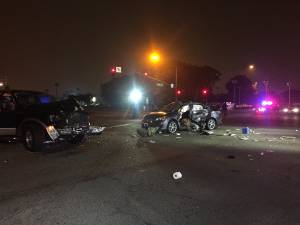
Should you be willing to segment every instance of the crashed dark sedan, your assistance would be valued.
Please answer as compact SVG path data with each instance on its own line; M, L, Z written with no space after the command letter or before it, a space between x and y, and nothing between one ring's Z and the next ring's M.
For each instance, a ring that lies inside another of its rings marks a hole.
M221 124L222 120L221 112L219 110L213 111L209 106L205 106L200 103L194 102L183 103L179 102L174 102L162 107L158 112L151 112L145 115L142 120L142 128L148 129L150 127L157 127L161 131L166 131L170 133L175 133L180 130L185 130L186 126L184 125L183 120L186 117L196 124L200 125L200 123L204 124L206 130L213 130L217 128L217 126Z
M87 113L74 99L70 99L63 101L55 101L53 97L47 94L41 92L31 91L7 90L0 92L0 137L13 137L21 140L26 148L31 151L40 151L47 144L64 141L76 144L80 143L85 139L86 135L99 134L105 129L102 127L96 127L90 126L89 117Z

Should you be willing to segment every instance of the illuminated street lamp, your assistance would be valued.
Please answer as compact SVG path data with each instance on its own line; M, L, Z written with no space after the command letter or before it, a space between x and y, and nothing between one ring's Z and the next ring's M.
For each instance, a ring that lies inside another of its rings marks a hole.
M129 99L132 103L137 104L141 101L143 96L142 92L138 89L134 89L130 92L129 97Z
M249 68L250 72L251 71L255 70L255 65L254 64L250 64L248 68Z
M4 83L2 82L0 82L0 87L3 87L4 85Z
M149 56L149 60L154 64L160 63L159 62L161 58L159 54L160 53L154 52L152 52Z
M151 61L154 64L156 64L160 62L161 61L161 57L159 53L155 52L152 52L149 56L150 63ZM178 85L178 69L176 64L175 73L175 89L177 89ZM178 95L176 94L175 93L176 102L177 100Z

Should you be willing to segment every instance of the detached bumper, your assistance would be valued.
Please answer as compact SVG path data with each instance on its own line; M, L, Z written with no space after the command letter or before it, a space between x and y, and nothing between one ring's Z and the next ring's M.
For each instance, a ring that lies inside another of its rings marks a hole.
M53 126L50 126L46 128L46 130L47 132L52 141L55 141L59 139L59 138L63 138L69 136L76 136L81 134L92 135L99 135L104 131L105 127L92 126L86 127L81 127L77 128L71 127L66 127L61 129L57 129Z
M163 124L163 122L161 121L154 121L156 122L148 121L142 121L141 126L142 128L147 129L150 127L157 127L161 128Z
M88 135L99 135L104 131L105 127L91 126L89 128Z
M161 121L142 121L141 126L141 127L145 129L152 128L159 128L159 130L163 130L167 129L168 121L169 120L165 120Z
M95 135L99 135L104 131L105 127L91 126L90 126L86 128L69 128L59 129L58 131L60 135L65 136L75 136L80 134Z

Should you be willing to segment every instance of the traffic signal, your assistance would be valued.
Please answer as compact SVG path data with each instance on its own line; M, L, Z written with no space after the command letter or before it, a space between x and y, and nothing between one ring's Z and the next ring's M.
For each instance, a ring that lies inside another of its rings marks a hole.
M179 89L176 90L176 95L179 96L182 94L182 91Z
M202 89L202 94L203 96L207 96L208 94L208 90L206 89Z

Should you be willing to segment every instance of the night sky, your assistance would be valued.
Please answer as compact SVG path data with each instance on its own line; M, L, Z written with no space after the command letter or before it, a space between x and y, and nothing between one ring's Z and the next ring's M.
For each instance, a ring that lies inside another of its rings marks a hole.
M97 1L62 1L5 1L1 1L0 8L0 25L1 29L0 44L1 53L0 68L0 77L7 73L10 84L14 88L43 90L47 88L53 93L55 81L61 84L61 91L79 88L84 91L91 91L96 93L101 83L109 79L109 70L114 65L121 65L130 71L139 70L142 66L147 53L152 47L161 51L165 57L177 59L199 65L209 65L223 73L222 78L223 83L232 76L244 72L248 64L254 63L257 69L252 80L269 80L272 89L284 90L286 81L290 80L294 87L300 89L300 24L299 3L284 1L279 2L273 1L243 1L234 3L234 1Z

